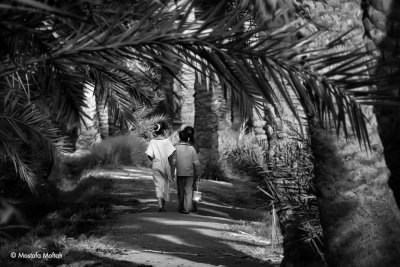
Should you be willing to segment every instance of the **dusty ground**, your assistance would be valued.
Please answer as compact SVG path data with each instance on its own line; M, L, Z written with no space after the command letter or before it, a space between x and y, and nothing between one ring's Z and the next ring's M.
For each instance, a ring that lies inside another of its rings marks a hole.
M113 206L119 215L107 225L102 226L108 233L105 238L106 242L114 245L124 253L112 254L102 253L101 257L118 260L125 266L279 266L280 254L271 253L270 239L247 231L243 226L251 224L256 226L265 227L264 223L260 223L265 213L255 210L251 197L239 186L234 186L229 183L206 181L201 181L201 189L205 194L204 201L198 205L199 211L188 215L177 213L176 185L172 188L171 201L167 203L167 212L157 212L157 207L154 188L150 170L143 168L137 168L118 171L111 171L104 175L111 176L116 182L112 194L121 199L121 205Z

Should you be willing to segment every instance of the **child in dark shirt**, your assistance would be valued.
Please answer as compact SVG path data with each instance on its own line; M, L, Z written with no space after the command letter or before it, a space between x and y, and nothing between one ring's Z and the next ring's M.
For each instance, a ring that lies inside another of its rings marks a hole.
M185 131L186 131L188 135L188 143L195 148L197 154L198 152L199 154L199 146L195 141L194 135L195 133L194 128L191 126L187 126L182 130ZM193 191L195 191L197 187L197 183L199 179L199 175L195 173L194 176L195 176L193 180L193 188L192 186ZM192 211L197 211L197 202L193 201L192 204Z
M192 199L193 189L194 175L199 172L200 164L196 151L188 142L189 136L187 132L183 130L184 131L179 132L180 143L176 144L176 162L177 180L178 194L179 208L179 212L187 214L192 210Z

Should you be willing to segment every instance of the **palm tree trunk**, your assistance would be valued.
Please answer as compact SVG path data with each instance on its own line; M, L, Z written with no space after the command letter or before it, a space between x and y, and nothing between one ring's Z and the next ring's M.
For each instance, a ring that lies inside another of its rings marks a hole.
M394 73L399 73L400 59L400 18L398 15L400 12L400 5L399 1L385 0L371 0L365 7L366 16L364 23L368 38L373 41L374 46L380 48L381 54L381 64L394 63L391 67L378 67L376 72L385 74ZM376 107L377 118L380 131L379 132L384 148L384 153L387 164L391 172L389 180L389 187L393 190L399 209L400 207L400 135L400 109L397 107ZM393 97L398 97L400 92L393 92Z
M370 121L368 127L372 151L365 151L354 138L346 141L343 137L337 138L333 132L329 132L316 128L312 128L312 147L315 158L315 178L320 208L320 215L327 255L328 266L400 266L400 245L398 241L400 234L400 212L396 205L393 194L388 186L388 179L390 174L385 162L382 144L378 134L376 119L370 107L364 113Z
M200 147L199 159L203 166L211 162L215 162L219 159L218 148L218 131L219 125L218 102L218 95L207 88L206 78L200 75L196 75L194 88L195 86L195 117L194 126L196 133L196 139Z
M400 266L400 245L398 241L400 234L400 213L393 194L388 185L390 173L386 165L382 143L379 137L377 120L371 108L363 110L369 121L368 128L372 150L368 151L362 148L356 140L352 138L347 140L342 136L337 137L334 131L327 131L317 127L311 127L312 148L315 159L315 180L318 197L321 224L323 231L327 262L329 266ZM317 22L330 25L330 35L334 36L355 26L359 26L350 39L344 44L347 48L360 45L365 41L361 20L365 22L370 9L368 5L371 1L352 0L333 0L326 6L316 1L307 1ZM361 6L365 8L363 17ZM387 4L389 1L380 0Z
M105 97L102 97L96 96L96 111L99 124L99 129L102 140L103 139L109 136L109 121L108 123L109 117L109 112Z
M164 99L160 108L160 112L161 112L168 115L171 120L174 120L177 114L177 103L176 98L174 92L174 77L167 71L163 69L164 70L161 70L160 89L164 95ZM176 75L179 71L178 67L175 71Z
M80 125L80 130L78 138L76 142L76 150L87 150L94 143L101 139L98 133L98 125L96 113L96 103L95 96L93 92L94 88L93 84L85 83L84 87L84 91L86 106L82 107L83 111L87 116L82 117Z

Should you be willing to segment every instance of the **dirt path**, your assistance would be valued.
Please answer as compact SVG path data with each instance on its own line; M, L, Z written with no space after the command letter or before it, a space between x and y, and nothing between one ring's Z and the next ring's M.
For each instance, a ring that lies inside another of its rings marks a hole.
M258 221L264 216L262 212L244 208L236 208L220 199L222 195L230 195L237 198L237 192L233 189L231 184L208 181L201 182L205 193L204 201L198 207L199 211L188 215L177 213L176 185L172 188L171 201L167 203L167 212L157 212L157 207L154 188L150 170L142 168L115 171L108 173L115 181L115 187L112 194L121 200L121 205L115 205L114 209L120 213L113 222L106 226L108 233L106 240L123 251L122 255L101 255L131 263L138 266L278 266L277 257L269 257L265 254L270 251L269 240L252 235L240 230L240 226L247 221Z

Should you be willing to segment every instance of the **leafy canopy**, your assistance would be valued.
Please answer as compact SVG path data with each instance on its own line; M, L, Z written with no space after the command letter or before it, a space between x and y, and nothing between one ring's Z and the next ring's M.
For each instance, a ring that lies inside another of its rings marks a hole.
M194 4L190 1L163 4L159 1L85 0L46 1L30 0L4 0L0 6L0 63L0 93L3 107L0 111L0 149L2 163L12 161L16 172L33 187L32 176L28 162L20 157L23 152L21 143L33 144L27 136L33 136L44 144L51 157L59 150L64 148L57 131L49 119L71 126L77 123L84 114L81 108L86 104L82 88L89 83L95 85L94 94L104 97L118 120L134 124L135 103L152 105L151 84L158 81L144 68L133 67L139 63L151 69L162 68L174 76L174 70L183 64L191 66L200 75L207 76L211 85L217 82L230 89L244 112L255 106L260 112L266 103L276 104L281 96L301 122L301 118L294 103L292 93L299 99L309 116L317 116L322 123L332 121L338 130L351 124L351 130L360 141L368 142L365 122L358 102L373 104L377 101L388 103L389 99L382 96L380 92L363 89L367 86L381 82L379 78L370 79L367 75L367 69L359 69L369 60L365 51L346 51L338 53L326 53L326 48L310 51L309 46L321 33L299 39L293 38L298 30L295 23L288 23L281 27L272 29L268 20L259 20L254 15L262 1L243 1L240 5L234 4L227 10L223 1L213 9L193 18ZM269 1L263 12L274 9L278 1ZM327 49L333 46L345 35L327 45ZM270 19L281 18L279 10Z

